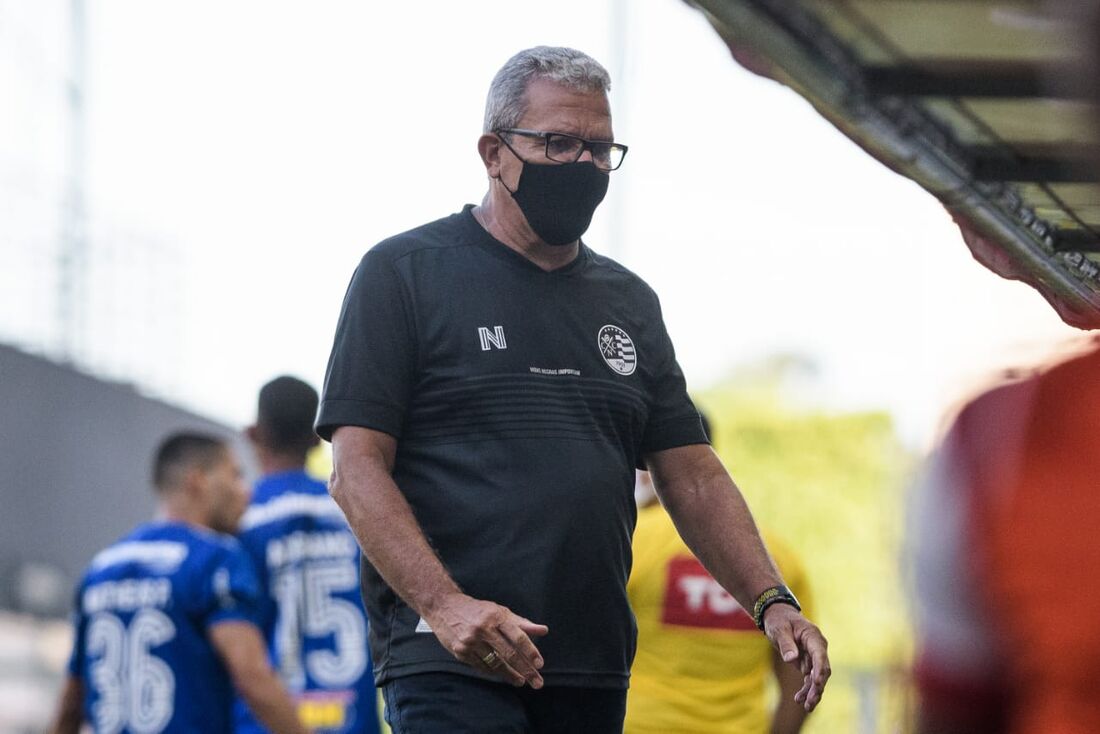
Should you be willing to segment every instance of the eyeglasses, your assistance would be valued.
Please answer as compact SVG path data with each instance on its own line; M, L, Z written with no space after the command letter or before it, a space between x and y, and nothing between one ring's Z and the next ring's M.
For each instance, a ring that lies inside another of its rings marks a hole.
M586 149L591 153L592 161L597 168L604 171L613 171L620 167L628 150L626 145L605 141L591 141L569 134L522 129L499 129L494 131L497 135L506 134L542 139L545 143L545 154L548 159L560 163L570 163L578 161Z

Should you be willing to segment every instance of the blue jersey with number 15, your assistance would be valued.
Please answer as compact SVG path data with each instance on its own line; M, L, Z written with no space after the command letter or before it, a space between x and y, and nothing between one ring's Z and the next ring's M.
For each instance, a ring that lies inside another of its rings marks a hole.
M76 638L68 672L83 682L85 692L84 715L97 734L181 734L201 731L210 734L232 733L232 689L227 671L206 636L216 624L229 621L257 622L258 586L251 562L233 538L179 522L154 522L142 526L95 556L78 589L75 614Z
M339 507L331 500L324 485L299 470L264 477L257 485L249 508L242 519L239 539L255 563L264 599L263 630L268 642L272 663L297 703L299 715L305 725L322 734L376 734L379 730L373 674L367 641L367 622L359 587L359 549ZM261 734L265 731L242 706L238 705L237 733Z

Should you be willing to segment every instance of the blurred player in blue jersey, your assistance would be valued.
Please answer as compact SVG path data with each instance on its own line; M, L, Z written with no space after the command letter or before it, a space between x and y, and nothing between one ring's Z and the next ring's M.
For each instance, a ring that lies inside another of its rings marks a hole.
M229 734L232 730L232 708L234 688L274 733L305 734L291 700L267 660L257 618L258 584L250 560L229 533L234 531L247 501L239 466L227 444L210 436L182 433L169 437L158 450L154 465L154 483L160 498L158 520L142 525L95 556L77 591L74 649L52 732L75 734L87 720L97 734Z
M330 498L325 485L305 474L307 454L319 441L313 430L318 403L317 391L299 379L283 375L269 382L260 390L256 423L246 430L263 474L241 523L239 540L254 560L264 600L263 627L273 665L296 700L301 721L325 734L377 734L379 727L373 673L367 645L367 622L359 587L359 548L339 508ZM237 731L241 734L259 734L265 731L240 705Z

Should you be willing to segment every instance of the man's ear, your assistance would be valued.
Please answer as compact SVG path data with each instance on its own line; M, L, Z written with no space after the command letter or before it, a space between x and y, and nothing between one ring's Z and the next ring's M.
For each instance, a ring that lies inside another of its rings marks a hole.
M202 467L195 465L191 465L185 472L182 478L181 486L186 496L192 500L201 498L206 493L207 473Z
M248 441L254 444L259 443L259 431L257 426L253 424L246 427L243 431L244 436L246 437Z
M501 139L495 134L491 133L485 133L479 138L477 146L479 154L485 166L489 178L499 178L500 174L500 159L502 143Z

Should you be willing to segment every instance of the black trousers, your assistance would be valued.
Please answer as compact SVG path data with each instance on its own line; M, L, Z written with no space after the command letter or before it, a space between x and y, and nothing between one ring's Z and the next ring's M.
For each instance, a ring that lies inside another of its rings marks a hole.
M542 689L521 688L451 673L426 673L394 679L382 686L386 720L395 734L622 734L627 691L622 689L591 688L547 685Z

